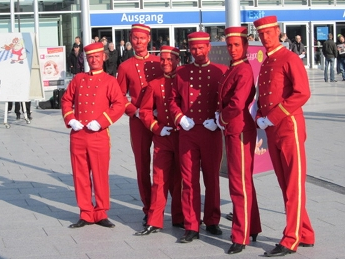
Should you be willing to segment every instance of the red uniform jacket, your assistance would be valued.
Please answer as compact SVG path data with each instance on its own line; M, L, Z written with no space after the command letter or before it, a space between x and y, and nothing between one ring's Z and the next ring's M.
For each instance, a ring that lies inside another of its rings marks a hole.
M61 103L63 117L67 127L71 127L67 123L72 119L78 120L84 125L86 125L93 120L96 120L100 125L102 129L105 129L120 118L124 112L124 105L123 96L117 81L114 77L107 74L101 70L101 71L90 73L79 73L73 78L62 98Z
M140 109L140 118L143 122L145 126L149 129L155 134L159 135L164 126L174 127L173 119L172 119L169 108L168 100L171 94L173 82L175 78L175 74L171 76L164 75L150 82L146 90L141 102ZM156 109L158 114L156 119L152 113L154 109Z
M173 87L171 97L169 98L170 104L170 109L173 116L175 125L178 125L183 115L185 115L194 120L195 124L202 124L207 119L215 118L215 112L218 108L218 82L227 69L227 66L209 62L202 65L195 64L195 63L186 65L180 68L177 72L176 80Z
M295 115L303 113L301 106L302 107L310 97L309 81L305 71L301 70L301 66L296 66L297 62L301 62L300 58L292 52L281 45L269 53L261 68L258 85L259 89L258 106L257 118L262 117L267 117L274 125L278 125L282 119L288 116Z
M120 64L118 71L118 76L117 78L124 96L126 109L125 112L130 117L134 116L136 111L140 106L141 101L144 93L149 81L162 75L163 73L160 67L160 58L157 56L148 54L147 56L143 58L138 56L134 56ZM131 98L130 102L125 95L129 92L129 95Z
M232 63L220 81L219 88L219 105L220 117L219 121L221 125L225 127L224 135L238 134L242 132L248 131L256 128L255 123L249 111L249 105L254 100L255 92L255 88L252 69L247 59Z

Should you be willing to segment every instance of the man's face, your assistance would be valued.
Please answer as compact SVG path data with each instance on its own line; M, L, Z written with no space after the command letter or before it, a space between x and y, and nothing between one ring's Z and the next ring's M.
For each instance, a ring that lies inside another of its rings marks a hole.
M110 51L113 51L114 49L114 44L113 43L109 43L109 47L108 45Z
M341 43L344 43L345 40L343 36L340 36L339 39Z
M279 41L280 30L279 27L268 27L270 28L261 29L259 33L259 37L260 37L262 43L266 49L270 51L271 50L276 47L280 44Z
M241 37L228 37L226 40L228 53L231 57L233 61L237 61L246 57L246 55L248 44L243 44L243 41Z
M179 62L179 58L176 57L176 55L169 53L161 53L160 56L160 66L163 71L165 74L169 74L174 71L175 71L177 66Z
M300 43L301 41L301 37L300 36L296 36L295 39L297 43Z
M80 43L80 38L75 38L75 43L78 44Z
M190 51L196 63L204 63L208 61L208 54L211 48L211 46L212 45L203 43L204 44L193 44L193 42L190 46Z
M125 44L125 43L122 39L120 42L121 47L122 46L126 45Z
M143 52L147 50L148 43L150 42L150 35L147 34L143 32L133 32L131 35L131 43L134 50L137 53Z
M95 52L97 53L93 53L86 55L86 58L91 70L101 70L103 67L103 63L105 59L105 54L102 52Z

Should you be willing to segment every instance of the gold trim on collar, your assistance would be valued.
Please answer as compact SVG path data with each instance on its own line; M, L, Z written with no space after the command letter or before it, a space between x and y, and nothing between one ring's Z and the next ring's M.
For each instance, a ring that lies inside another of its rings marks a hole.
M199 65L200 64L196 64L194 61L193 64L197 67L204 67L208 66L211 62L210 59L207 63Z
M173 78L176 76L176 73L172 74L169 75L164 73L164 77L166 78L170 78L168 79Z
M272 55L279 50L285 46L281 45L279 46L273 50L267 53L268 56L271 56Z
M240 60L231 64L231 66L235 66L240 64L248 60L247 59L247 58Z
M135 54L134 55L135 58L142 60L144 60L148 58L150 54L148 52L147 55L143 57L139 56Z

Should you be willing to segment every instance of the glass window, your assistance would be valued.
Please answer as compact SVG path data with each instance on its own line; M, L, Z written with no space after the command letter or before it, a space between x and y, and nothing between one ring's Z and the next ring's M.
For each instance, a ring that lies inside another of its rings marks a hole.
M139 8L139 9L141 8L140 4L140 0L114 0L114 9L125 8L133 9L134 8Z
M112 1L110 0L89 0L90 8L90 10L111 10L112 8Z
M147 0L143 1L144 8L170 8L170 0L163 0L159 1L155 0Z
M202 3L202 7L221 7L225 6L225 0L202 0L201 5ZM241 3L240 3L241 5L243 4Z
M183 0L173 0L171 1L172 3L172 7L174 8L178 8L183 7L181 8L192 7L198 7L198 1L196 0L185 1Z
M0 6L0 11L1 15L3 13L10 13L10 0L3 0L5 1L1 1Z
M254 3L254 1L252 0L240 0L240 5L243 6L255 6Z
M224 35L225 37L224 29L225 31L225 26L205 26L205 31L210 34L210 39L212 42L219 41L224 41L225 39Z
M333 5L335 4L334 2L336 1L332 0L309 0L311 1L311 5ZM341 1L337 0L337 2L336 0L337 4ZM344 1L343 2L344 4Z
M282 0L284 1L284 5L308 5L308 0Z
M282 1L285 1L283 0L258 0L258 6L269 5L282 5Z
M183 28L176 28L174 29L174 33L175 41L174 46L179 48L180 50L180 62L182 65L185 64L191 63L192 59L191 55L189 51L187 35L191 33L196 31L196 29L195 27L187 28L181 27Z

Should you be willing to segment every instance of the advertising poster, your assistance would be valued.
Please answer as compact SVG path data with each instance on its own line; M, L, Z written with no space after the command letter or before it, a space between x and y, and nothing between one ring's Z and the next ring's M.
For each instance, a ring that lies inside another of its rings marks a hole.
M254 174L259 173L266 172L274 169L267 148L267 140L266 135L264 130L258 129L257 132L257 141L262 140L261 148L265 148L267 151L263 154L259 155L255 154L254 161ZM254 80L255 86L257 83L261 65L264 60L266 56L266 52L264 47L260 44L261 45L250 45L248 49L247 58L253 69ZM229 66L230 62L230 57L227 50L224 42L212 42L212 46L209 58L212 62L224 64ZM253 117L256 115L257 105L254 99L250 109L250 111ZM222 172L220 172L224 175L228 172L225 172L226 160L226 156L225 151L223 153Z
M65 88L66 68L66 63L65 46L59 46L57 47L44 47L39 48L39 61L41 73L42 82L44 90L53 90L57 88Z

